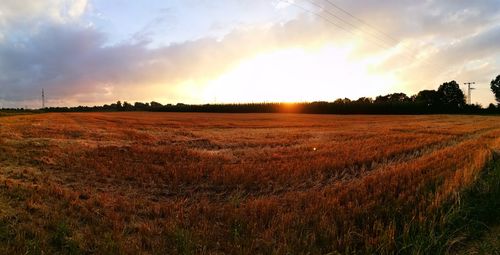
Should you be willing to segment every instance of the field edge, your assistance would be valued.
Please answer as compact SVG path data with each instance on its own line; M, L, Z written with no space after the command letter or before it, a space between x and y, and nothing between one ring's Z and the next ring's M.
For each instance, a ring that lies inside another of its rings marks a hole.
M437 210L436 214L425 225L418 224L414 224L409 231L400 236L397 240L397 254L498 254L500 247L495 247L495 245L481 245L484 237L491 233L492 229L500 225L500 200L497 199L500 195L500 152L495 151L487 165L473 185L464 189L453 202L449 202ZM487 250L482 250L485 246Z

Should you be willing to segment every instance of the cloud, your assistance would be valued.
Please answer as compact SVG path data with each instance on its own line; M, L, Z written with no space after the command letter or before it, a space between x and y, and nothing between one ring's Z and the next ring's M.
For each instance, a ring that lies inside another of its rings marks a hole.
M284 25L236 30L219 39L215 38L205 38L151 49L146 42L106 45L106 35L92 27L88 27L54 23L39 27L37 31L22 41L0 43L0 83L2 87L0 99L13 101L28 100L35 100L43 87L49 91L53 99L70 98L95 98L102 94L101 100L114 100L119 96L129 98L138 94L127 93L141 87L141 94L146 100L157 93L157 87L161 85L165 92L185 80L204 81L216 77L242 59L253 56L257 53L285 47L313 45L325 41L330 35L324 31L320 24L316 24L314 20L309 20L314 23L292 21ZM316 29L310 29L310 25L318 25ZM109 95L110 89L115 94Z
M176 97L175 91L184 81L196 81L200 83L217 77L239 62L258 54L288 47L309 47L320 46L326 43L341 44L353 43L353 59L362 59L369 55L385 55L385 61L371 65L374 72L394 73L402 82L401 87L410 92L426 88L434 88L441 82L453 79L472 79L476 76L493 76L498 67L500 31L498 9L500 5L496 0L468 1L464 0L446 1L343 1L338 4L366 21L367 25L359 22L324 2L324 10L328 10L358 26L359 30L353 29L353 35L337 29L330 23L306 12L283 24L263 25L248 25L237 27L222 37L203 37L195 40L171 43L165 46L157 43L153 48L148 40L149 23L145 32L139 35L142 40L128 40L110 45L108 32L92 26L82 20L90 6L86 0L75 0L20 1L6 0L0 3L0 62L0 101L12 105L20 105L38 99L41 88L45 88L53 101L59 104L90 104L114 101L118 99L135 100L150 100L162 94L163 98ZM294 5L280 4L277 10L281 12L294 9ZM370 26L376 27L391 35L396 41L375 31ZM375 45L374 41L379 41L382 47ZM133 30L130 36L138 36ZM307 4L297 0L297 4ZM162 24L169 21L162 19Z
M400 41L396 50L386 50L390 53L386 61L374 66L375 72L392 72L396 74L401 82L401 87L410 94L422 89L434 89L442 82L456 79L464 81L479 81L486 92L488 85L485 81L494 77L500 68L499 64L500 14L500 2L493 0L483 0L471 2L466 0L446 1L384 1L368 0L363 2L351 1L343 1L339 5L344 7L365 21L371 26L376 27ZM492 100L488 93L483 93L481 103L486 104ZM388 44L397 43L391 39L378 34ZM365 25L358 22L359 26L369 31L374 31ZM335 11L334 7L324 4L330 11ZM337 10L338 15L343 14Z
M18 23L14 25L22 23L28 24L29 23L34 24L34 21L46 20L63 22L79 18L84 12L88 4L86 0L47 0L41 1L19 0L2 0L0 3L0 26L5 29L13 25L12 23Z

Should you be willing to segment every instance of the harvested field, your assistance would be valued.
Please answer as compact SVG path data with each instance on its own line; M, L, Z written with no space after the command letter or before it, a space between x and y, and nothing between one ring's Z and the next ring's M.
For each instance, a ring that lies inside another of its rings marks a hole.
M100 113L46 114L3 117L0 121L0 253L17 253L173 254L226 253L234 254L361 253L411 253L420 247L412 238L416 232L438 227L447 221L441 209L459 202L460 192L473 184L500 145L500 123L498 117L437 115L431 116L357 116L274 114Z

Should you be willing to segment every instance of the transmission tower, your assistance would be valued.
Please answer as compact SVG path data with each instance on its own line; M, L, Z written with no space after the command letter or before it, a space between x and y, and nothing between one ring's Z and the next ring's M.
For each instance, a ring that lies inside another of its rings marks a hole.
M42 109L46 108L45 107L45 95L43 87L42 89Z
M470 86L475 84L475 82L467 82L463 84L467 85L468 94L467 99L469 105L472 104L471 95L471 90L472 90L476 89Z

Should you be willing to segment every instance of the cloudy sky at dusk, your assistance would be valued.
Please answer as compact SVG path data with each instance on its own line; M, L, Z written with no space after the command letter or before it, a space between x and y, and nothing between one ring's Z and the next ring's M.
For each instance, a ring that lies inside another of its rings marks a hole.
M500 71L500 0L429 0L421 1L399 0L293 0L140 0L50 0L40 1L18 0L1 0L0 5L0 107L40 107L40 89L45 88L49 106L93 105L113 102L119 100L132 102L153 100L164 103L189 103L334 100L341 97L355 98L398 92L413 94L423 89L436 89L442 82L456 80L461 83L475 80L477 89L473 93L472 101L486 105L494 101L488 84Z

